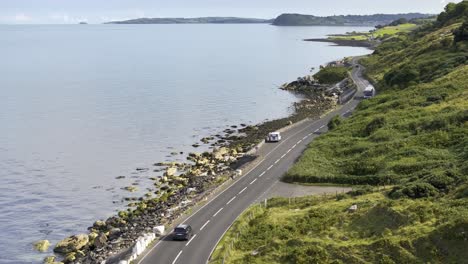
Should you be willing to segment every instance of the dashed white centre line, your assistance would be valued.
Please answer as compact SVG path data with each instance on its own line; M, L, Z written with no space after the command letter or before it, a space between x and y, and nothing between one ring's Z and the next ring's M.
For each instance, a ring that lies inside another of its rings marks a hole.
M215 217L225 208L221 208L212 216Z
M296 144L295 144L291 147L294 148L298 145Z
M323 125L319 128L321 129L325 127L325 125Z
M257 179L254 179L251 183L250 181L250 185L251 185L257 181Z
M197 235L195 234L186 244L187 247Z
M258 176L261 177L267 172L265 171L263 172Z
M176 262L182 253L184 251L181 250L176 257L172 263L172 264L176 263Z
M297 144L300 144L302 141L302 139L298 141Z
M281 159L277 159L274 163L275 164L277 164L280 160Z
M291 147L286 153L289 153L292 149Z
M237 197L235 196L229 200L226 204L228 205Z
M309 133L308 136L310 136L314 133Z
M303 139L303 140L307 139L308 136L304 136Z
M200 231L203 230L210 221L209 219L200 229Z
M274 165L270 165L267 169L267 171L271 169L273 166Z
M287 154L283 154L281 157L282 160L286 155Z
M317 129L313 132L317 132L321 129Z
M247 188L247 187L243 188L239 193L240 194L244 192Z

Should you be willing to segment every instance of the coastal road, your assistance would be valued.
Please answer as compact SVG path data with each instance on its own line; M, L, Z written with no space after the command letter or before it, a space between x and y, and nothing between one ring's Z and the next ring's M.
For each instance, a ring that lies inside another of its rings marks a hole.
M332 117L339 115L347 118L361 100L363 90L368 83L362 76L363 67L357 64L357 59L353 59L353 63L359 66L353 66L352 77L358 87L358 91L354 99L318 120L308 120L282 133L283 139L280 143L264 144L258 151L260 161L251 170L246 172L230 186L221 192L202 207L190 215L183 223L193 226L194 235L188 242L172 241L170 236L166 237L147 250L136 263L141 264L206 264L211 254L218 242L230 226L243 211L269 190L287 171L301 155L309 143L321 134L327 131L327 124Z

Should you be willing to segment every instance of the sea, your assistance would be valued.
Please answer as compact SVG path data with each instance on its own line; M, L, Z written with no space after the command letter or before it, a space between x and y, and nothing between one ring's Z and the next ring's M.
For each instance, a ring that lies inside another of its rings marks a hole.
M33 250L33 242L47 238L53 244L70 235L86 232L88 226L98 219L105 219L125 207L124 197L138 197L151 190L153 171L137 171L136 168L150 168L154 162L184 160L186 153L201 150L191 146L205 136L217 134L233 125L258 123L292 114L291 104L301 99L292 94L278 89L282 84L317 71L322 64L345 57L372 53L368 49L356 47L337 47L328 43L304 42L304 38L320 38L330 34L370 30L364 27L278 27L260 24L243 25L0 25L0 259L0 263L40 263L44 257L52 254L53 245L48 252L40 253ZM122 189L131 185L137 186L138 192L130 193Z

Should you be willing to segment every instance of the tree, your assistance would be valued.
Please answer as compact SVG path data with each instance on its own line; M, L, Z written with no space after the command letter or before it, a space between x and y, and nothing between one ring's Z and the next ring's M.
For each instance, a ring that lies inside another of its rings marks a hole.
M468 21L465 21L458 29L454 30L454 41L457 42L464 41L468 40Z

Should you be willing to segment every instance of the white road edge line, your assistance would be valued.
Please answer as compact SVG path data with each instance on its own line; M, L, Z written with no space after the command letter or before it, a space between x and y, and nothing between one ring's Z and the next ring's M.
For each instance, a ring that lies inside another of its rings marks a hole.
M209 219L206 223L205 221L205 223L200 229L200 231L202 231L210 221Z
M182 253L184 251L181 250L176 257L172 263L173 264L175 264Z
M251 183L250 181L250 185L251 185L258 180L256 179L254 179Z
M186 244L185 246L188 246L197 235L196 233Z
M224 208L223 207L219 209L213 216L214 217L216 217Z
M226 204L228 205L237 197L235 196L229 200Z
M244 192L247 188L247 187L243 188L238 194L240 194Z
M306 126L287 138L279 144L273 149L265 155L263 159L259 161L256 165L235 182L222 191L212 198L205 204L199 208L185 219L183 223L185 223L203 209L232 187L241 179L248 175L265 161L267 157L283 144L293 137L307 129L309 129L324 118L320 118L317 120L311 122L313 123L306 125ZM163 240L160 240L146 252L141 259L138 260L137 264L140 264L157 246L163 242ZM349 100L345 105L350 105L353 100ZM294 144L292 148L296 148L297 144ZM217 243L218 244L222 237L220 237ZM214 250L215 246L210 254L211 255ZM223 232L226 233L227 229ZM163 236L163 238L165 237L167 236ZM354 110L354 108L351 109Z

